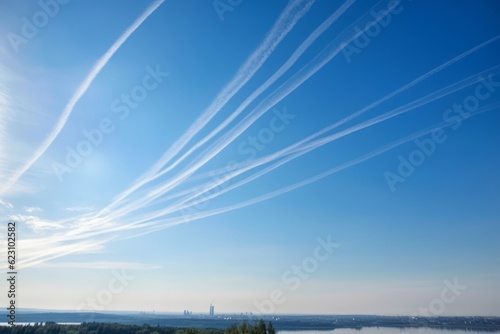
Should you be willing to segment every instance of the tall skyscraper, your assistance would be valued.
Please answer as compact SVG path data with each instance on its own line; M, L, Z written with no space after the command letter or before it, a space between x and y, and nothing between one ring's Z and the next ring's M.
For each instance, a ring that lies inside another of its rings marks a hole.
M214 316L214 305L210 304L210 313L209 311L210 315L210 316Z

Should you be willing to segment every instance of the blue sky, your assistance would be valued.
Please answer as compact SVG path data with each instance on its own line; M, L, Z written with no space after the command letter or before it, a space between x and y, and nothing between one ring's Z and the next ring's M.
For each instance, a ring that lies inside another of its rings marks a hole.
M23 307L52 309L121 310L208 312L208 306L213 299L216 312L260 312L259 305L275 313L368 314L414 314L430 308L452 281L465 288L432 314L467 314L500 315L499 257L499 167L500 37L499 5L495 1L455 2L408 1L250 1L66 1L3 1L0 5L0 219L18 221L19 304ZM324 261L316 256L325 239L336 245L334 249L323 249ZM278 302L269 302L274 291L282 291ZM293 270L294 265L308 272L302 275Z

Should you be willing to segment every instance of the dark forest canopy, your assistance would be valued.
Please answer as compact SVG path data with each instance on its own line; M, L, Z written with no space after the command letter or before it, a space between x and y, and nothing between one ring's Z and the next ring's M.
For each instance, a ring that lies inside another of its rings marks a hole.
M235 324L225 330L221 329L205 329L183 328L160 326L119 324L117 323L83 323L79 325L70 325L58 324L54 322L47 322L44 324L36 323L33 325L0 326L0 334L275 334L274 326L261 320L254 324L254 325L243 323L238 326Z

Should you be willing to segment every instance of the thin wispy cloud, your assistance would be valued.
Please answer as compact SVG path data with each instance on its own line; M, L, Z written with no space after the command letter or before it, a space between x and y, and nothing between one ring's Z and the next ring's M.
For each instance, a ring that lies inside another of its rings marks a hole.
M13 205L10 203L6 201L0 199L0 206L4 208L11 209L13 209Z
M10 218L15 221L26 224L30 229L36 233L38 233L50 230L55 230L62 229L65 227L60 224L51 222L41 218L37 216L17 214L18 215L12 215Z
M4 193L13 186L22 175L40 158L54 141L65 125L75 106L88 89L100 72L106 65L113 56L126 41L139 27L165 0L156 0L151 4L139 18L134 21L106 52L93 66L91 70L76 90L65 107L54 128L37 149L31 158L21 167L14 171L6 183L0 189L0 193Z
M115 238L109 238L98 240L71 241L71 243L53 242L50 237L45 239L46 244L38 245L30 245L30 242L24 242L25 246L20 243L19 248L23 255L23 259L17 262L17 268L25 268L38 265L49 261L73 254L80 253L92 253L102 251L104 248L104 244L108 243ZM6 268L8 265L0 265L0 268Z
M38 212L43 211L43 209L39 207L24 207L24 210L28 213Z
M63 268L82 269L105 270L107 271L115 269L138 270L150 270L161 269L163 266L132 262L108 261L98 261L96 262L61 262L39 263L34 267L53 268Z
M71 207L68 207L64 210L71 212L89 212L94 210L96 209L92 206L75 206Z

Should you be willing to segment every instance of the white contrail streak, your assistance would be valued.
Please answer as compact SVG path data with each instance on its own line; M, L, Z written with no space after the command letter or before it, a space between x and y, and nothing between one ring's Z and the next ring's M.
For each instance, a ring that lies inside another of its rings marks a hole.
M500 66L496 66L491 69L475 74L437 91L391 111L336 134L320 140L321 143L326 143L367 127L396 116L436 100L473 84L479 81L481 76L486 74L493 75L498 74ZM116 218L124 215L132 211L137 210L137 205L141 206L160 196L165 192L165 185L161 185L157 189L150 192L150 194L141 199L142 203L132 203L132 207L126 207L114 211L110 216ZM307 142L307 138L278 153L285 154L294 153L289 151L293 148ZM155 214L159 216L171 213L171 207L168 207ZM248 168L254 168L264 163L261 159ZM276 159L282 158L277 152ZM417 82L420 78L427 76L425 75L416 79ZM317 137L317 135L313 135L308 138ZM317 145L315 142L310 147ZM325 132L322 129L321 133ZM303 148L299 148L301 151ZM441 65L438 69L442 67Z
M149 6L141 16L134 21L132 25L128 27L124 33L120 36L106 52L94 65L89 73L77 89L64 109L62 114L52 131L33 155L22 167L15 171L6 184L0 189L0 194L11 188L22 175L41 157L58 135L65 125L75 106L88 89L96 77L116 52L129 37L165 0L156 0Z
M302 82L306 80L343 49L345 45L357 37L362 31L353 37L350 41L343 44L343 46L335 48L333 52L328 54L321 62L312 66L314 70L304 73L291 88L286 86L288 81L283 84L280 88L284 88L279 96L271 100L266 106L266 99L258 106L242 121L235 127L235 129L222 138L209 149L208 157L202 163L206 162L219 152L250 126L264 113L271 108L298 87ZM393 96L400 93L455 62L461 59L467 55L488 44L499 38L498 36L460 55L446 63L418 78L413 82L392 93L378 101L342 120L312 136L303 141L309 140L348 121L356 117ZM476 82L472 76L469 80ZM262 105L265 105L260 109L258 107Z
M130 187L115 197L115 199L105 208L99 214L105 213L132 193L144 185L157 177L156 173L181 151L182 149L224 106L253 76L260 68L287 34L291 31L296 24L307 12L315 0L293 0L287 6L266 36L264 40L239 69L236 74L217 96L216 98L202 114L178 140L165 152L163 156Z
M306 38L283 65L279 69L240 104L234 112L206 136L195 144L179 158L155 176L156 178L168 172L174 168L193 152L211 139L221 131L248 107L252 102L275 82L292 67L301 56L316 40L319 37L357 0L348 0L341 6L328 18Z
M343 32L332 42L311 62L304 67L290 79L282 85L272 94L265 99L255 107L249 115L248 115L234 127L232 131L228 132L201 155L197 162L176 176L170 179L160 187L150 192L142 198L121 209L114 210L113 216L121 216L137 209L157 198L166 192L177 186L194 173L226 147L261 116L293 91L331 60L351 42L364 33L390 13L392 8L398 5L400 1L395 1L390 8L381 15L364 26L364 29L360 29L353 33L348 38L343 39ZM344 30L349 32L359 22L366 17L372 18L370 10L354 23ZM104 209L101 213L108 213ZM333 50L329 50L333 46ZM319 61L314 61L319 58Z
M483 75L497 75L500 71L500 66L497 66L492 69L477 73L441 89L409 103L347 129L310 143L302 143L302 146L294 144L269 156L262 158L247 166L226 176L223 181L218 181L203 185L203 190L158 211L146 214L139 222L145 221L163 216L184 208L188 207L187 205L183 206L186 202L195 198L203 194L221 184L249 170L274 160L279 159L288 154L300 151L300 153L279 163L273 168L267 169L268 172L287 162L321 146L350 134L371 126L429 103L480 81ZM252 176L218 193L218 195L233 189L255 179ZM128 212L118 210L106 218L109 219L115 219L122 216ZM198 201L192 205L203 202L216 196L212 195L202 201ZM260 176L265 175L257 173Z
M136 220L132 223L108 228L104 230L94 231L64 240L77 240L92 237L109 233L115 233L140 229L144 230L138 234L134 233L133 237L150 233L184 223L220 214L238 209L264 201L318 181L323 178L340 171L358 164L374 157L405 143L435 131L455 124L458 120L453 122L447 121L441 122L383 147L373 151L370 153L333 168L327 171L307 179L260 196L256 197L252 199L229 206L208 211L203 211L192 214L179 217L167 218L141 223L147 219ZM41 256L37 254L23 261L24 267L45 262L49 260L61 257L87 248L88 244L83 247L73 247L67 250L65 246L61 246L57 252L46 252ZM500 104L496 103L484 107L474 112L470 113L470 117L499 108ZM99 244L107 242L115 238L113 238L98 242ZM150 217L146 220L154 219L154 217ZM57 242L65 241L60 239Z
M293 147L300 145L342 125L351 120L372 109L393 97L407 90L437 73L443 70L467 56L473 53L499 39L500 35L498 35L482 43L451 59L440 65L428 72L415 79L409 83L399 88L376 101L340 120L337 122L311 135L297 143ZM211 174L212 177L215 174Z
M148 228L148 230L142 232L141 235L150 233L184 223L224 213L259 203L313 183L333 174L366 161L408 142L443 128L453 125L459 121L450 122L444 121L423 130L418 131L406 137L375 150L367 154L335 167L317 175L306 179L285 187L254 198L246 201L229 206L208 211L202 211L186 216L168 218L142 224L135 226L135 228ZM500 108L500 104L496 103L480 109L470 114L471 117L493 110Z
M168 218L152 221L156 216L139 219L129 224L111 227L100 231L92 231L84 235L75 236L75 238L68 238L64 240L57 240L57 242L83 239L100 235L134 230L143 229L138 235L135 231L134 235L128 237L135 237L178 225L184 223L220 214L238 209L264 201L315 182L325 177L353 166L379 155L400 145L428 134L432 132L455 124L458 120L453 122L447 121L441 122L383 147L363 156L328 170L322 173L291 185L234 205L209 211L196 212L196 213L179 217ZM63 245L57 252L46 252L43 257L38 254L25 261L25 266L32 265L35 259L34 263L42 263L48 260L58 258L79 251L79 247L68 249ZM470 117L478 115L482 113L500 108L500 103L495 103L484 107L470 114ZM98 243L108 242L113 239L109 239ZM194 206L197 203L189 203ZM87 246L81 249L84 250Z
M222 179L211 183L205 184L201 187L203 190L189 196L166 208L160 210L152 214L152 218L156 218L203 202L243 185L259 177L264 175L278 167L315 149L343 137L415 109L476 83L481 81L482 76L487 74L496 75L500 73L500 65L491 69L475 74L439 90L383 114L339 132L312 142L307 143L303 140L286 148L266 157L262 158L247 166L231 173L229 173ZM245 172L274 160L280 159L289 154L293 156L286 158L274 165L256 173L248 178L237 183L217 193L206 197L202 200L197 201L181 206L187 202L198 197L233 178Z
M46 250L41 253L37 250L36 254L29 257L23 255L24 259L18 262L18 268L26 268L68 255L90 250L94 248L103 244L108 243L116 238L114 237L103 239L104 240L75 243L68 245L54 245L54 247L49 250Z
M184 136L176 144L182 143L181 146L170 150L170 155L175 156L177 148L179 149L189 141L191 137L213 117L224 105L254 74L298 21L310 8L315 0L294 0L288 5L262 43L253 53L240 68L231 82L227 85L201 117L197 120ZM84 226L64 235L59 235L53 238L52 242L57 243L67 240L76 240L100 234L99 232L95 233L88 226ZM65 110L70 110L76 103L83 94L97 74L96 67L106 57L103 57L93 69L73 98L70 102ZM66 254L72 250L56 245L56 250L62 250L62 254ZM150 173L157 172L166 162L160 160L158 169L151 168ZM92 218L87 216L90 225L95 226ZM31 246L37 246L35 241ZM157 2L159 6L163 1ZM112 47L107 54L114 48ZM105 228L107 231L111 228ZM104 227L99 224L100 228ZM98 227L95 231L99 231Z
M446 68L458 61L471 54L486 46L499 39L500 35L497 35L489 40L478 45L472 48L448 61L419 77L413 81L389 94L374 102L362 109L350 115L330 126L325 128L321 131L317 132L314 136L306 139L307 140L316 137L345 123L351 120L372 109L391 98L405 91L414 86L433 75Z
M339 124L324 129L280 151L252 163L222 179L209 185L211 188L202 187L203 191L198 192L193 196L189 196L163 210L142 215L139 220L135 217L129 217L134 222L122 225L109 224L114 217L103 217L103 228L92 230L87 228L77 231L73 231L65 236L59 236L60 241L84 239L91 236L135 230L139 228L145 229L142 234L148 233L186 222L230 211L261 202L317 181L327 176L365 161L407 142L441 128L454 124L443 122L426 130L422 130L391 144L385 146L368 154L341 165L315 176L291 185L240 203L223 208L201 212L191 215L151 221L152 220L184 208L188 208L235 189L260 177L296 158L312 150L341 137L368 127L416 108L475 83L479 74L468 78L379 116L340 132L318 140L311 140L338 126L360 115L360 111L366 111L409 88L448 66L469 54L499 38L498 36L456 57L370 105L334 124ZM201 200L196 198L217 186L253 168L260 166L274 160L280 160L274 164L227 188ZM58 252L47 251L40 255L34 256L31 260L35 259L37 263L59 257ZM498 105L478 110L473 115L498 108ZM62 248L62 256L79 250L75 248L66 249ZM154 198L160 197L163 192L158 193L153 190ZM499 66L493 68L497 74ZM29 263L29 259L24 263Z

